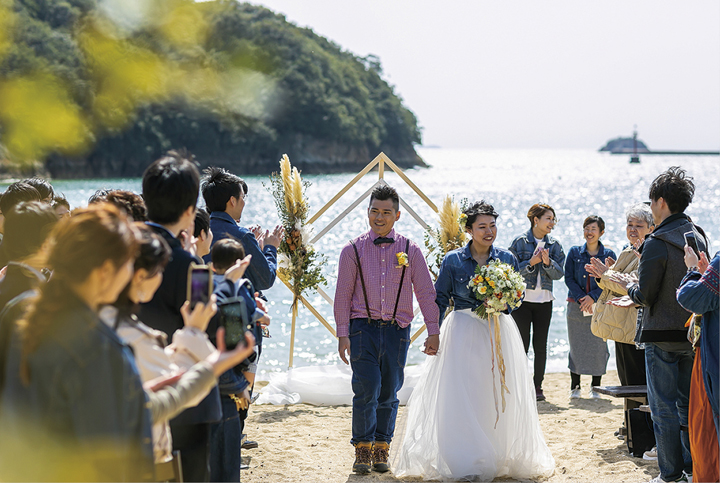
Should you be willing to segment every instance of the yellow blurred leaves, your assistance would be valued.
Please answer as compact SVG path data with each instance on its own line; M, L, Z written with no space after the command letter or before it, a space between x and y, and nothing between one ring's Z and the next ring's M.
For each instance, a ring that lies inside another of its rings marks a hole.
M46 74L38 74L33 76L19 77L0 84L0 124L4 126L3 143L15 159L22 161L39 160L53 150L68 154L77 154L86 148L90 139L90 134L80 109L71 99L67 90L57 78Z
M202 10L200 5L196 3L179 0L181 1L167 2L165 5L165 11L161 21L158 24L160 30L168 41L172 44L178 47L193 47L204 44L208 31L208 23Z
M11 7L13 2L10 0L0 0L0 59L2 59L12 43L12 35L15 18L15 15Z

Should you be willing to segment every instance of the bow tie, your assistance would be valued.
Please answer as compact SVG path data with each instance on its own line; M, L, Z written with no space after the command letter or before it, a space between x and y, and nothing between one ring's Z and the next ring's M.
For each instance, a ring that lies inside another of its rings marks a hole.
M378 245L386 243L394 243L394 239L393 238L383 237L378 237L372 242L376 245Z

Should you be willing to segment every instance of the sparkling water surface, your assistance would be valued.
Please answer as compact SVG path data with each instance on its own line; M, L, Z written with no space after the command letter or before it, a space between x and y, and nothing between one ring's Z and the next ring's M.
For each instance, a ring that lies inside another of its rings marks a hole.
M485 200L493 204L499 214L496 246L506 248L514 237L528 230L527 209L540 200L555 207L559 221L553 232L567 253L571 246L582 244L582 220L589 215L599 215L606 221L606 230L602 242L618 253L627 242L625 234L625 209L635 203L648 200L649 183L662 171L673 165L683 166L695 180L697 194L686 213L710 235L713 255L720 247L720 159L716 156L643 156L640 164L629 164L629 155L614 155L587 150L477 150L419 149L420 154L431 167L406 170L407 175L438 207L447 193L456 199ZM292 297L290 291L278 280L273 288L265 292L270 301L272 339L265 339L260 374L284 370L288 367L291 323L290 308ZM338 363L337 342L321 323L302 305L297 322L294 365L301 366ZM348 240L367 230L366 202L364 202L316 243L317 248L329 258L325 271L328 281L327 292L333 297L339 252ZM549 337L548 372L566 371L568 347L565 314L567 288L562 280L554 283L555 302ZM249 192L242 220L244 225L259 224L268 228L279 222L272 199L265 186L266 176L247 177ZM56 190L64 193L73 208L87 204L87 198L99 188L119 188L141 192L139 179L53 181ZM307 175L312 184L307 192L312 213L316 212L355 176L351 174ZM375 170L358 182L314 224L317 233L342 212L377 180L378 174ZM436 216L430 207L392 171L386 169L385 178L420 217L432 226L436 226ZM395 228L423 246L423 228L405 211ZM330 323L334 324L331 306L315 292L305 296ZM423 361L422 336L411 346L408 363L417 364ZM413 332L422 326L422 321L420 315L413 321ZM614 355L614 345L610 343L610 352ZM614 356L609 366L614 368Z

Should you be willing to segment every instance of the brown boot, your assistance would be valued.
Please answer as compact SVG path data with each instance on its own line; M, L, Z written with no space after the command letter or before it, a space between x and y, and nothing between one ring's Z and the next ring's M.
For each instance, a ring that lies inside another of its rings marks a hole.
M369 474L371 470L373 450L372 449L372 443L368 442L360 442L355 445L356 458L353 467L353 472L360 474Z
M372 449L373 465L374 470L378 472L387 472L389 469L388 465L389 445L387 442L375 442Z

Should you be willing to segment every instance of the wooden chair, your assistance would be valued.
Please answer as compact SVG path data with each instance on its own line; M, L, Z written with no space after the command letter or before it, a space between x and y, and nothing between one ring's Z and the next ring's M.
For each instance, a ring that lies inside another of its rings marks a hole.
M180 483L184 482L183 478L181 462L181 456L179 451L173 451L171 460L163 463L157 463L155 466L155 470L156 480L160 482L165 482L170 481Z

